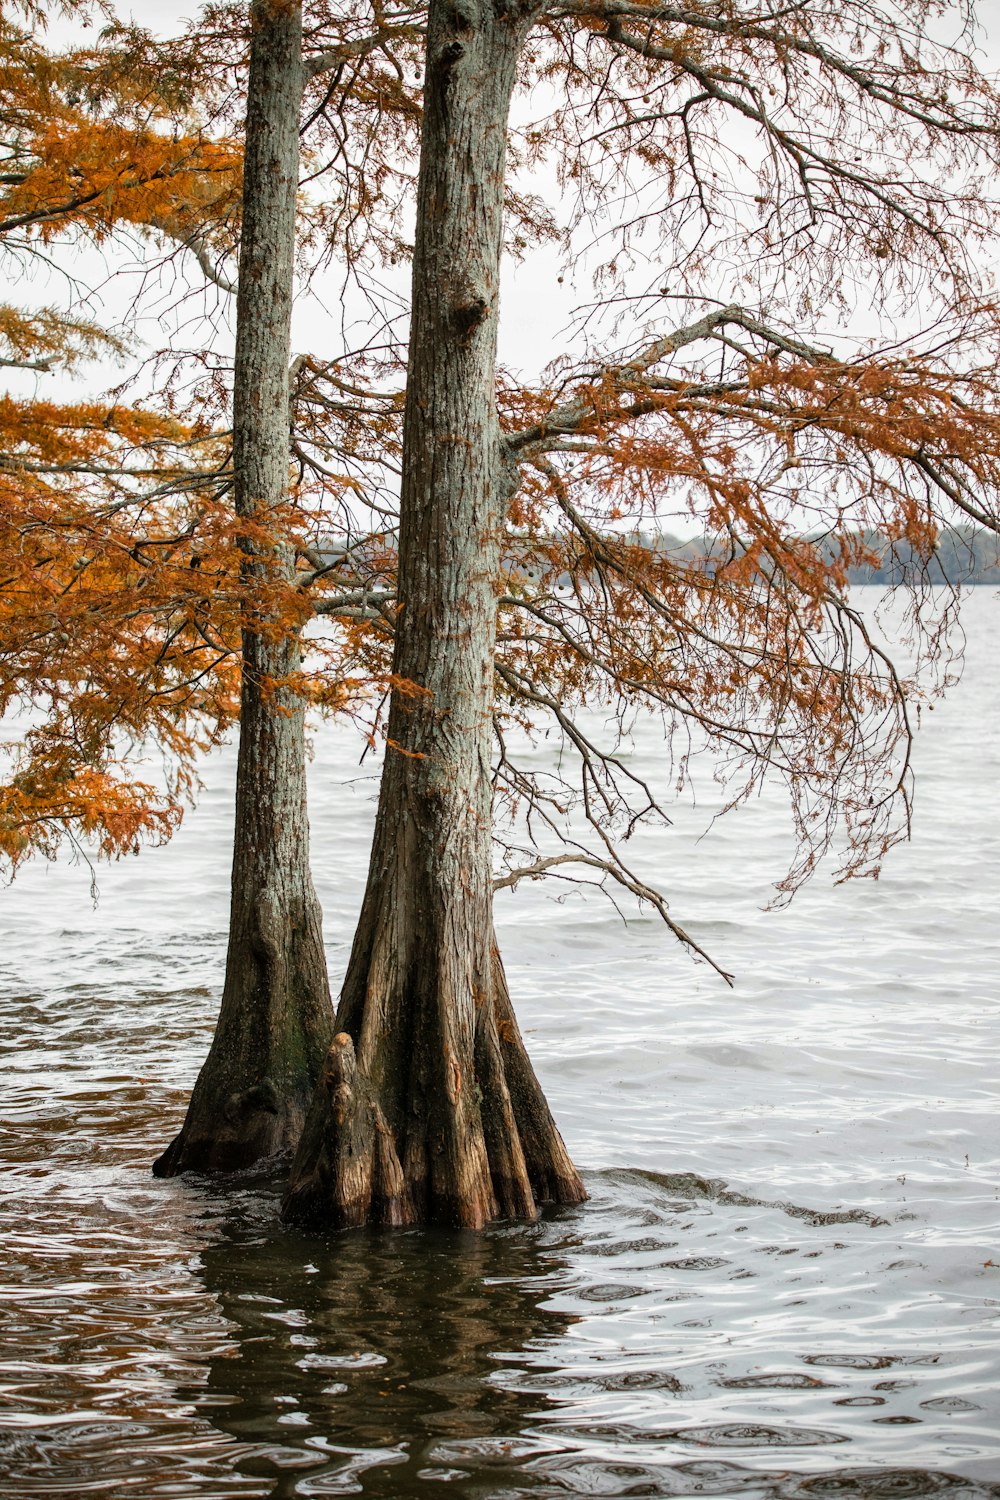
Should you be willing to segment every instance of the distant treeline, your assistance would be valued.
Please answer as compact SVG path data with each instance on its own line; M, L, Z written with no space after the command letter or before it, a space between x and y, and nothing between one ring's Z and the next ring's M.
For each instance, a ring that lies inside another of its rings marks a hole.
M880 560L876 566L852 566L847 570L851 584L878 584L886 586L920 582L932 585L1000 585L1000 537L986 529L970 526L945 529L940 533L935 551L930 559L921 558L907 541L891 541L882 533L871 531L858 534L858 540ZM640 532L632 538L644 546L682 562L720 564L733 556L731 542L709 537L682 540L668 533ZM349 555L356 561L365 554L367 544L332 535L321 540L317 550L328 566ZM506 565L530 578L537 578L541 568L512 551ZM378 539L382 560L371 579L385 580L385 559L394 553L393 543L388 537ZM833 543L827 547L821 539L812 539L832 557ZM559 576L557 585L570 586L569 574Z
M929 559L920 558L907 541L892 541L878 532L861 533L859 539L880 559L876 566L853 566L848 570L851 583L892 585L917 582L933 584L991 584L1000 587L1000 537L989 531L969 525L942 530L933 556ZM722 545L717 539L707 538L682 541L665 533L652 538L648 534L642 538L647 544L678 558L703 561L707 557L723 557Z

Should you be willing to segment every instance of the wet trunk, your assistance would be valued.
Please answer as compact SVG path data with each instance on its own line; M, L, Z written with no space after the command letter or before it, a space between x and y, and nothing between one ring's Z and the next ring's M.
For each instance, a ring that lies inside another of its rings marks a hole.
M531 20L528 11L493 0L432 1L430 8L404 444L395 674L408 686L395 689L367 890L329 1054L295 1161L284 1211L289 1221L337 1226L370 1223L440 1222L477 1227L496 1217L533 1217L542 1201L579 1202L585 1196L531 1068L514 1019L493 934L491 862L491 731L497 583L504 512L512 483L496 418L495 367L506 128L517 58Z
M303 706L286 681L298 669L298 644L249 608L243 634L243 677L230 932L222 1007L211 1050L198 1078L181 1133L153 1167L158 1176L193 1170L235 1170L296 1145L329 1042L333 1019L322 937L321 916L309 869ZM288 377L301 88L301 7L276 0L256 0L253 6L234 389L234 498L238 516L258 522L287 500L289 459ZM295 561L288 547L269 547L253 534L243 541L245 582L264 591L291 578Z

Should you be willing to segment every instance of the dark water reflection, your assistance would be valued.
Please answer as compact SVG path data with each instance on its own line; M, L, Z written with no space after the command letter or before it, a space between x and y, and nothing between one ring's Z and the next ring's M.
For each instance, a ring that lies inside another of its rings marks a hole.
M514 1360L561 1337L577 1318L550 1305L553 1292L570 1274L560 1246L570 1230L558 1221L460 1236L431 1232L351 1235L327 1241L275 1231L268 1203L255 1233L243 1202L228 1220L217 1243L202 1254L200 1274L231 1326L231 1346L209 1362L205 1387L178 1393L197 1413L250 1446L238 1462L241 1474L273 1477L273 1496L363 1493L384 1498L430 1491L430 1484L473 1478L458 1456L468 1453L475 1471L475 1494L495 1471L509 1485L511 1465L540 1445L522 1436L538 1398L495 1381L499 1360Z
M592 1201L531 1226L499 1226L480 1236L406 1232L320 1238L284 1230L277 1221L279 1181L247 1178L225 1187L203 1180L154 1181L147 1167L185 1095L167 1063L181 1055L189 1072L206 1043L205 992L172 987L169 972L162 988L74 982L48 997L6 986L4 1003L0 1295L0 1495L194 1500L358 1494L395 1500L449 1493L460 1500L579 1496L715 1496L760 1500L947 1495L969 1500L1000 1498L1000 1391L996 1388L998 1308L983 1238L996 1219L996 1188L965 1192L975 1237L962 1253L925 1214L865 1206L815 1207L821 1193L753 1190L691 1172L612 1167L586 1174ZM127 933L107 964L116 973L143 960ZM65 934L64 956L94 967L84 932Z

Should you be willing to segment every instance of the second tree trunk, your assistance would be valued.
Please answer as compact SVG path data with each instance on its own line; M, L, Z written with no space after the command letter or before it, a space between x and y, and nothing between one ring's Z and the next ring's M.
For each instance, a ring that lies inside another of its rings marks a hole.
M310 873L303 704L293 685L299 665L298 646L273 601L294 585L294 556L288 543L270 544L260 530L289 499L289 365L302 78L301 4L254 0L252 18L234 388L234 483L236 514L252 524L243 540L243 579L248 595L242 645L243 673L230 928L224 993L217 1029L180 1133L154 1165L157 1176L192 1170L234 1170L296 1146L331 1035L333 1021L319 908Z

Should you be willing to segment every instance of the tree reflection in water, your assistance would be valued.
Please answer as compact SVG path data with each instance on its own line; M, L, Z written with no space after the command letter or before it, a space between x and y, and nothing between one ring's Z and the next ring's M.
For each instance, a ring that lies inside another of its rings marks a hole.
M235 1194L218 1242L201 1254L203 1280L233 1328L231 1344L211 1358L204 1387L179 1393L204 1419L248 1445L237 1467L246 1478L273 1476L272 1497L354 1493L393 1498L434 1492L434 1484L476 1473L476 1487L500 1483L531 1492L530 1475L511 1467L554 1444L523 1435L544 1397L508 1390L495 1376L510 1358L544 1368L545 1354L578 1318L550 1304L571 1273L560 1246L576 1239L573 1210L559 1212L535 1225L499 1226L477 1234L427 1230L354 1232L320 1239L276 1227L273 1197L247 1189ZM468 1450L468 1465L455 1457L457 1449Z

